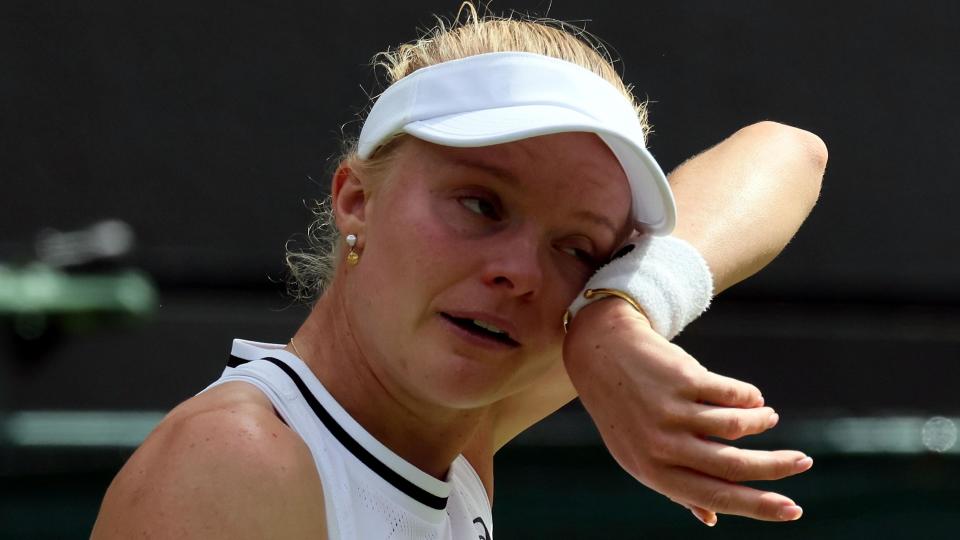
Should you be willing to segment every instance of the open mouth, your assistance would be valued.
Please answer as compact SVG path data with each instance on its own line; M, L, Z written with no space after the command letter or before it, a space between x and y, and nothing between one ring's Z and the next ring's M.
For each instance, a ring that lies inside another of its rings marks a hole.
M488 323L474 319L454 317L446 313L441 313L442 316L453 324L476 336L491 340L514 347L521 345L510 337L508 333Z

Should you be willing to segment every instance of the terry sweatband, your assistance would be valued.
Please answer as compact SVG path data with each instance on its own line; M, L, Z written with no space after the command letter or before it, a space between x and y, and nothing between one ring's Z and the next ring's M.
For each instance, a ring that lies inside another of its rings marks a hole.
M618 253L613 260L602 267L594 274L569 308L567 320L572 319L581 308L594 301L612 295L621 296L613 292L622 292L635 301L634 307L640 306L656 332L671 340L686 326L706 310L710 303L713 291L712 275L706 262L699 252L688 242L672 236L655 236L645 235L629 241Z

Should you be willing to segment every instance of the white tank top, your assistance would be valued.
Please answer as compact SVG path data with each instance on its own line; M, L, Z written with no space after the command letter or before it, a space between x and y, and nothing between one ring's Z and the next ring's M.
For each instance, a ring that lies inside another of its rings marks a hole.
M230 360L221 377L203 391L228 381L245 381L259 388L270 400L288 426L300 435L310 449L321 478L330 540L423 539L490 540L492 536L492 511L484 486L474 469L461 454L451 464L446 480L440 480L424 472L396 454L373 437L338 404L306 365L296 356L284 350L284 345L260 343L237 339L233 343Z

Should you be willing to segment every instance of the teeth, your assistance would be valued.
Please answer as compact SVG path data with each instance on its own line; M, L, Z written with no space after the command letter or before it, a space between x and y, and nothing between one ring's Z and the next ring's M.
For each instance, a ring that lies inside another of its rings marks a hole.
M473 324L486 330L496 333L501 334L505 334L506 332L491 324L482 321L476 320L472 320Z

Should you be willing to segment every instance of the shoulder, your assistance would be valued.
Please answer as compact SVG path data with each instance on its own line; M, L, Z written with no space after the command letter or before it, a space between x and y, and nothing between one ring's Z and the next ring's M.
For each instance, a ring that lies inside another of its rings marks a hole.
M322 487L311 454L305 443L276 416L268 399L253 386L240 382L224 384L188 400L173 410L153 431L120 471L107 491L93 533L93 538L125 538L144 535L175 536L189 538L297 538L309 536L325 537Z

